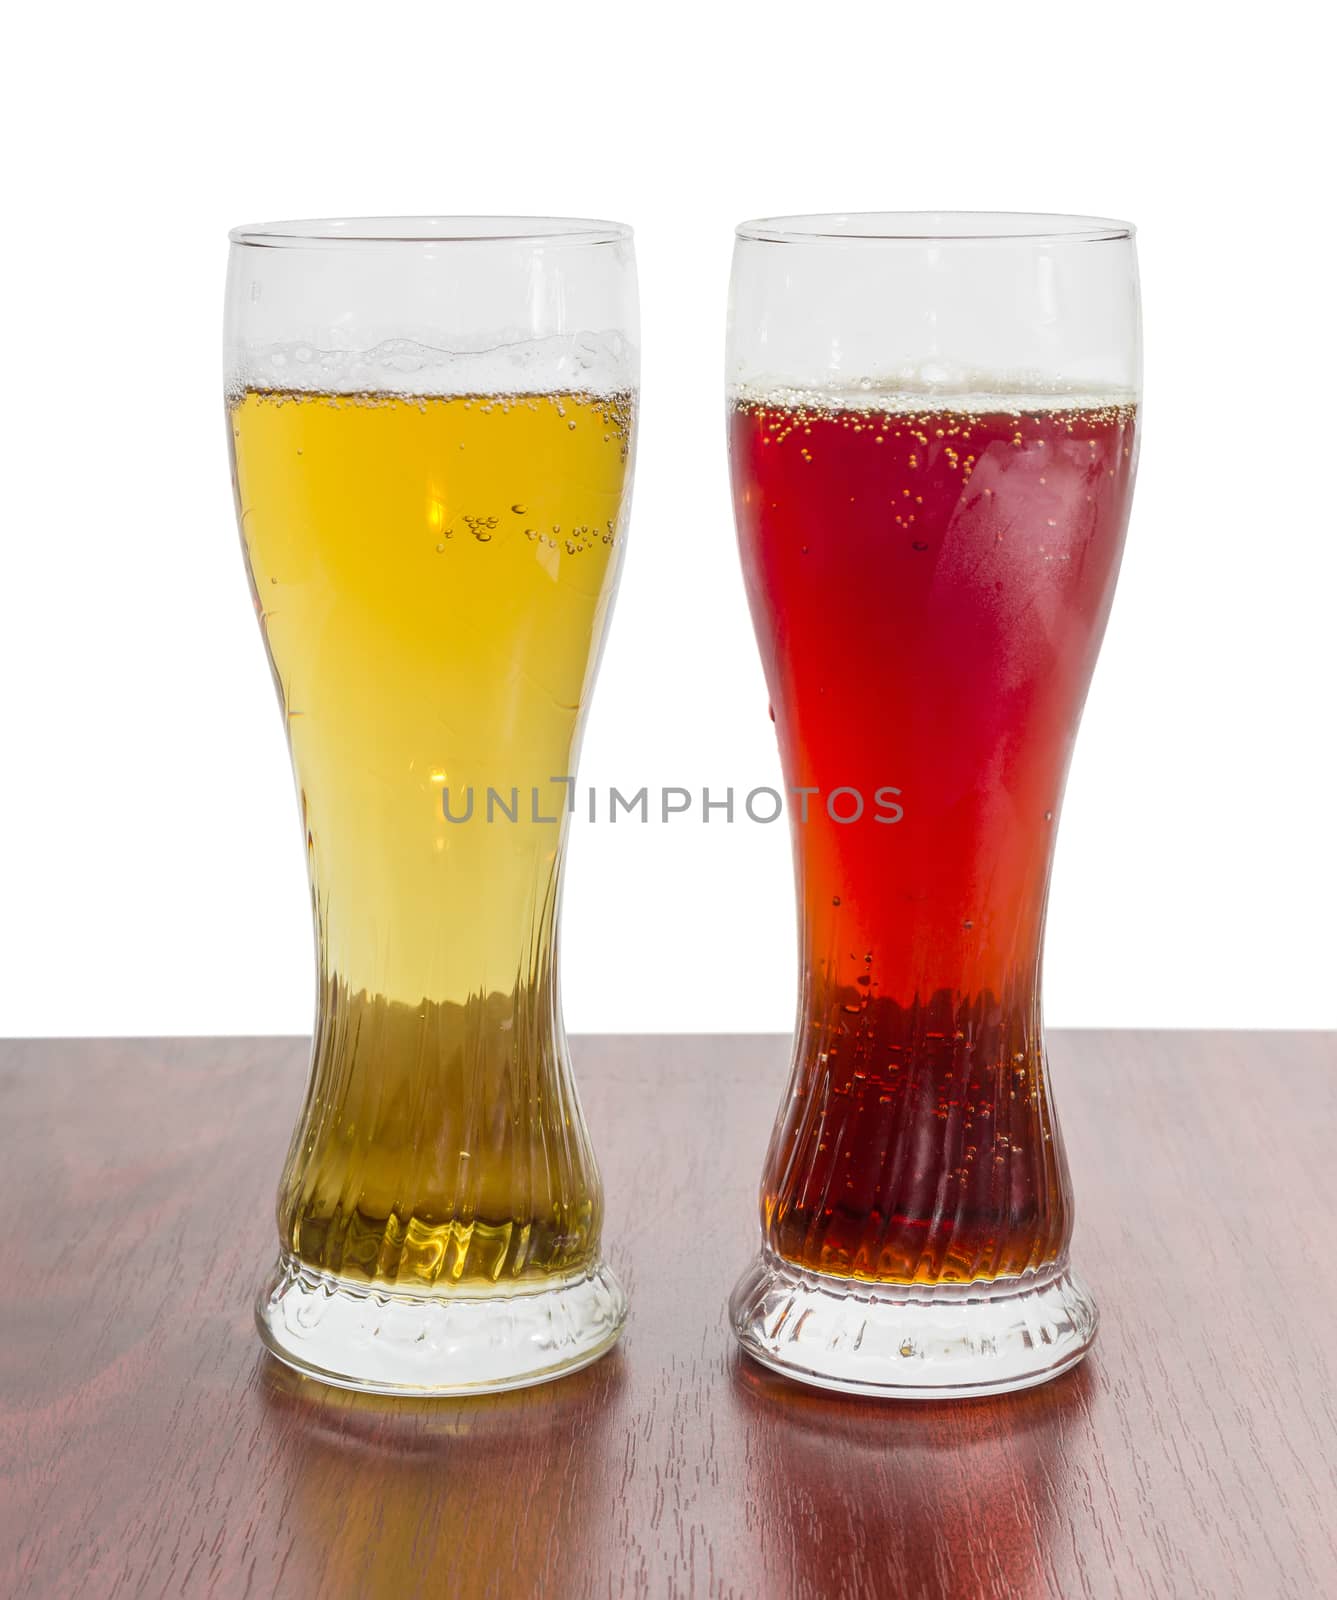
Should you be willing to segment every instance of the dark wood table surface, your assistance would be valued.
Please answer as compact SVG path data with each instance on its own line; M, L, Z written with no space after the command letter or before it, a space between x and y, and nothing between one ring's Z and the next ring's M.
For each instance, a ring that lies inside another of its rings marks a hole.
M768 1375L734 1352L724 1299L754 1243L754 1185L786 1066L786 1042L772 1037L594 1037L574 1041L575 1064L608 1189L607 1248L632 1297L631 1323L617 1351L585 1372L537 1389L464 1401L411 1402L350 1395L295 1376L263 1354L252 1329L251 1297L273 1250L271 1198L303 1083L306 1043L291 1039L14 1042L0 1045L3 1325L0 1329L0 1592L7 1596L407 1596L996 1597L1318 1597L1337 1594L1337 1408L1334 1391L1337 1098L1337 1035L1090 1032L1054 1034L1050 1054L1080 1207L1075 1254L1104 1312L1098 1347L1085 1364L1047 1387L1006 1398L911 1404L822 1395Z

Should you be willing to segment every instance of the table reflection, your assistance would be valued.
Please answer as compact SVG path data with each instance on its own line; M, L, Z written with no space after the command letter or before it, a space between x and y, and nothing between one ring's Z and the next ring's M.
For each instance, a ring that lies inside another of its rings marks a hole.
M255 1413L255 1458L264 1462L270 1490L263 1498L297 1569L316 1578L320 1593L396 1596L416 1592L427 1581L435 1594L562 1593L565 1575L583 1571L616 1536L609 1529L623 1472L625 1367L618 1349L593 1366L556 1382L507 1393L466 1398L412 1400L338 1390L293 1372L268 1356L259 1359L250 1393Z
M1043 1387L1001 1397L935 1402L880 1401L810 1389L767 1371L739 1354L732 1375L732 1401L760 1447L750 1450L747 1489L772 1584L796 1600L841 1596L1021 1597L1073 1592L1081 1578L1072 1571L1074 1505L1088 1496L1085 1456L1099 1383L1091 1361Z

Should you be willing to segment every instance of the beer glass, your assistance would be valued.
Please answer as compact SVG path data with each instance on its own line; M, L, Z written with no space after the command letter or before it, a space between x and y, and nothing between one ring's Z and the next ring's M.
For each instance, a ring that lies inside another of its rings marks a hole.
M801 992L791 1074L765 1161L761 1198L762 1250L731 1298L732 1327L750 1356L795 1378L827 1387L896 1397L995 1393L1045 1381L1077 1363L1093 1341L1096 1307L1067 1260L1073 1216L1069 1178L1046 1065L1039 984L1047 889L1066 769L1115 586L1135 473L1140 318L1132 227L1098 218L1003 214L868 214L768 218L737 229L728 338L730 461L742 563L788 786L799 906Z
M601 1187L568 1062L557 987L557 923L574 760L619 571L630 494L637 376L636 284L630 230L616 223L548 218L436 217L286 222L234 230L226 292L226 404L237 513L254 600L285 723L300 802L315 931L317 1005L309 1081L279 1189L279 1261L257 1304L260 1337L282 1361L333 1384L384 1392L447 1393L503 1389L555 1377L592 1361L615 1341L625 1317L625 1295L600 1255Z

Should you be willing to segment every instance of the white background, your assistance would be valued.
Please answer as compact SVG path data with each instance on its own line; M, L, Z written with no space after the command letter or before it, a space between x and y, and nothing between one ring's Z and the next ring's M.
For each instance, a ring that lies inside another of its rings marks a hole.
M226 227L244 220L343 213L542 212L618 217L636 225L643 310L643 424L629 558L586 742L582 782L752 788L779 774L735 558L722 437L722 332L732 224L746 216L796 210L944 207L1072 210L1128 217L1139 223L1146 323L1146 433L1127 561L1072 774L1054 884L1047 961L1049 1021L1090 1025L1334 1026L1333 498L1329 90L1322 7L892 5L260 4L24 8L7 26L4 344L3 780L0 784L0 1033L305 1031L311 1010L310 939L297 816L278 715L237 552L225 458L218 357ZM578 827L569 870L563 956L568 1025L575 1030L785 1030L792 1022L794 961L788 846L781 826L721 825Z

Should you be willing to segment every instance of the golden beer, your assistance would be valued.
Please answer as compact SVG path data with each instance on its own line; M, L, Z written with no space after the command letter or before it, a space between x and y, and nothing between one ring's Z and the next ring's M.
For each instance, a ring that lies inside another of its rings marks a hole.
M228 402L235 491L252 590L282 705L301 802L318 950L319 1009L310 1080L279 1192L280 1243L295 1266L398 1292L538 1283L595 1265L602 1207L598 1177L566 1064L555 985L553 940L570 773L620 563L632 424L632 396L339 394L246 389Z

